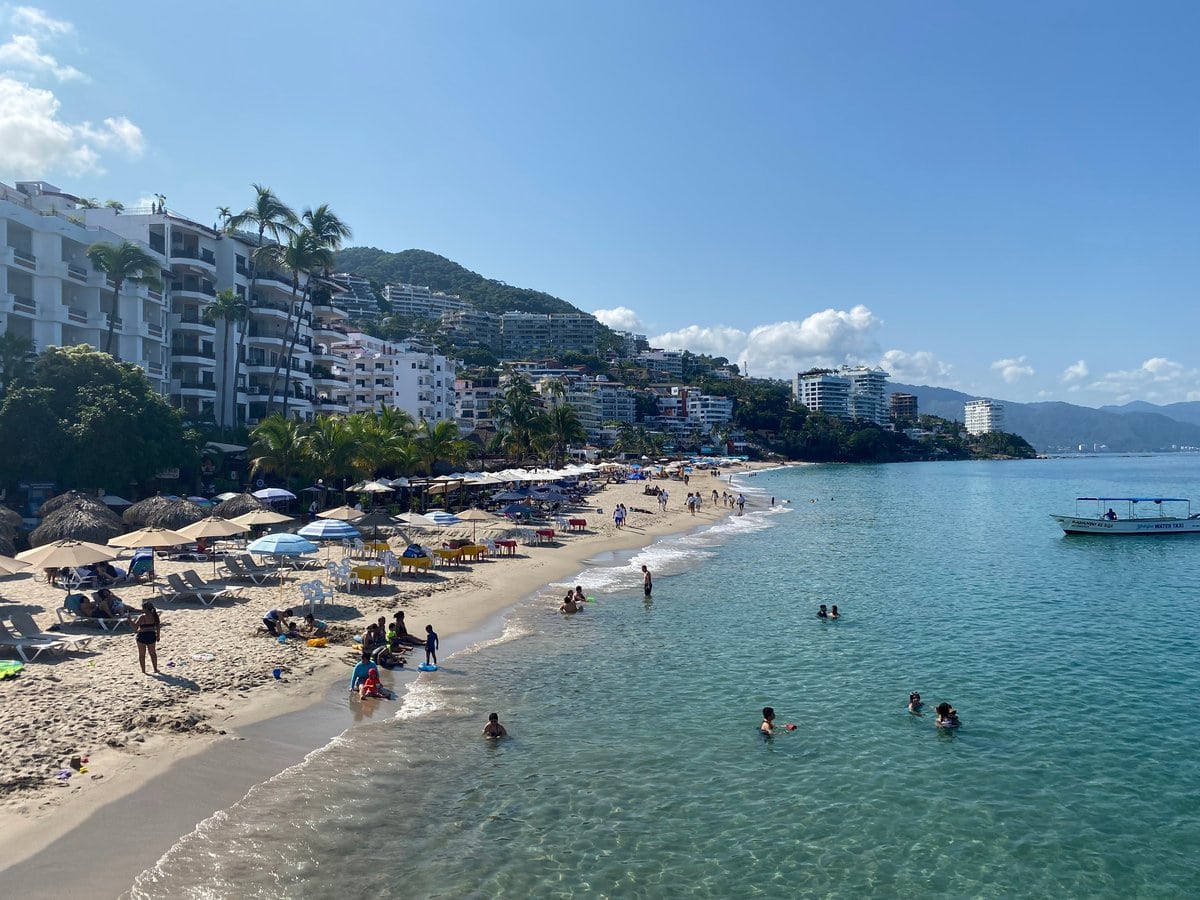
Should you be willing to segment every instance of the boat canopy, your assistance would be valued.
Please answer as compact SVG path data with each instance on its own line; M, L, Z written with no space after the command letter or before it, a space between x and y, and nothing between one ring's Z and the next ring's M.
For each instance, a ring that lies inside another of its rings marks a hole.
M1078 497L1076 501L1089 501L1110 502L1114 501L1123 502L1153 502L1157 503L1168 502L1191 502L1186 498L1150 497Z

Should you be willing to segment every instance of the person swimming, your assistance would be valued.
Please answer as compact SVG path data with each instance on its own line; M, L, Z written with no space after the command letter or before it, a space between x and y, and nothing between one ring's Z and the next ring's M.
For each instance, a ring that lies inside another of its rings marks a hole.
M919 693L914 691L915 692L910 692L908 706L908 710L913 713L919 713L923 706L923 702Z
M957 712L948 702L942 702L935 707L937 715L936 726L940 728L956 728L960 726L960 723Z
M837 619L840 617L837 604L832 605L829 616L832 619Z
M763 721L758 730L765 735L772 735L774 726L775 712L772 707L764 707L762 711Z
M574 593L568 592L560 605L559 609L560 613L567 614L571 614L579 612L580 608L576 600Z
M826 604L821 604L819 609L816 615L819 618L828 618L829 616Z

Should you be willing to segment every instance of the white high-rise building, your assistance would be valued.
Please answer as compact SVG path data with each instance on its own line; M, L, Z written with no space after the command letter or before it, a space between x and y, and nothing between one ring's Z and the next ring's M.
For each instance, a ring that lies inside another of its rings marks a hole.
M994 432L1004 431L1004 409L1003 405L993 400L985 399L979 399L967 402L964 406L964 419L967 432L971 435L979 435Z
M390 305L392 314L409 317L432 319L439 319L445 314L470 309L471 305L458 296L432 290L428 287L408 284L386 284L383 289L385 301Z
M832 416L848 420L855 419L880 425L887 424L889 413L886 394L887 372L862 366L849 367L845 366L833 371L815 371L797 374L793 381L793 394L796 400L811 410L818 410Z
M793 382L793 393L796 400L810 410L823 412L834 417L846 419L850 418L849 404L850 392L850 379L828 372L797 373Z
M343 360L343 370L347 383L349 412L377 411L381 404L406 410L414 419L432 422L455 418L455 365L453 361L427 348L404 342L392 342L357 332L350 332L344 342L333 347L333 353Z
M85 252L93 243L120 243L121 234L86 222L78 199L45 182L19 182L15 188L0 184L0 333L11 333L30 339L38 352L48 347L87 344L104 351L111 318L113 289L104 273L93 268ZM168 394L167 305L165 290L126 283L120 292L112 328L114 357L141 367L160 394ZM161 246L155 256L166 265Z
M849 414L851 418L884 426L889 420L889 408L886 395L886 385L888 373L881 369L875 369L860 366L851 368L843 367L839 372L850 381Z

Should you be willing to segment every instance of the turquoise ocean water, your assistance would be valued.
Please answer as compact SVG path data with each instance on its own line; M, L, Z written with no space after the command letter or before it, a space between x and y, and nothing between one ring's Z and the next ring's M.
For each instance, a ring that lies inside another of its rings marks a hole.
M598 601L573 618L556 614L557 585L511 612L500 634L446 659L443 671L420 677L389 719L354 729L195 830L136 882L140 897L1008 897L1183 897L1200 895L1200 655L1200 602L1195 585L1200 538L1065 538L1046 513L1073 510L1075 496L1095 493L1195 496L1196 456L792 468L743 479L755 511L704 532L667 539L631 556L597 560L578 579ZM946 734L904 709L910 689L957 706L964 727ZM755 733L764 704L798 729L766 741ZM513 737L497 745L478 736L488 711L499 710ZM656 574L653 600L644 603L637 569L644 561ZM814 617L819 602L841 606L842 621Z

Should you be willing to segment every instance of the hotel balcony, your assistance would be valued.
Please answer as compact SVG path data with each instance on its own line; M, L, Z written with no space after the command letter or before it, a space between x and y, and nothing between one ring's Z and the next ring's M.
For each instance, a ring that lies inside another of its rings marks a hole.
M0 265L8 265L25 269L31 272L35 271L37 267L37 258L32 252L5 245L7 246L0 247Z
M212 369L215 358L215 351L207 350L199 346L185 345L172 345L171 352L173 362L184 365L194 365L208 369Z
M215 297L217 292L214 283L206 279L194 278L175 279L171 283L172 296L203 301Z
M215 383L210 381L181 381L172 381L170 392L172 396L187 397L194 397L204 399L215 399L217 389Z
M333 397L325 398L318 396L312 402L315 412L320 415L337 414L349 414L349 405L348 398Z
M195 313L187 313L183 314L171 313L169 319L172 331L177 333L182 332L197 334L211 337L216 335L216 326L205 322Z
M215 274L216 268L215 254L211 250L191 248L173 244L170 251L170 261L172 265L180 265L192 267Z

